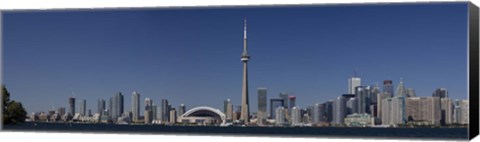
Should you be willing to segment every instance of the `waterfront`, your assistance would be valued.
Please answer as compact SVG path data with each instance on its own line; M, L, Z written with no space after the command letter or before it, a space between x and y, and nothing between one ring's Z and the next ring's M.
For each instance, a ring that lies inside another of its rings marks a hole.
M444 140L448 139L455 140L466 140L468 137L468 128L363 128L351 127L347 128L329 127L229 127L207 126L174 126L152 125L126 125L104 124L92 124L70 123L53 123L31 122L27 122L19 125L4 125L2 130L13 131L20 131L61 132L85 132L90 133L94 132L117 133L126 133L130 134L134 133L141 134L191 134L214 135L240 135L263 136L275 136L304 137L351 137L353 138L358 137L398 139L440 139Z

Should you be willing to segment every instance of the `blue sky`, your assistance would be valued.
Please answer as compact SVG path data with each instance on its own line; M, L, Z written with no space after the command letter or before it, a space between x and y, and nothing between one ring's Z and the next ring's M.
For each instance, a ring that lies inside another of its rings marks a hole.
M402 76L407 88L414 88L418 96L430 96L436 88L443 87L449 89L449 96L454 99L467 99L467 3L442 4L358 5L338 5L298 7L278 7L158 9L129 9L5 12L3 17L4 41L3 51L4 83L14 99L22 102L29 113L67 106L67 99L74 94L77 99L86 99L88 108L95 112L98 98L107 99L117 92L122 92L125 96L125 110L130 111L131 95L134 90L140 92L143 106L145 97L150 97L156 105L163 99L167 99L176 107L183 102L189 109L196 106L211 106L222 110L224 100L230 97L235 105L239 105L241 99L242 63L240 59L243 46L243 18L248 17L248 50L251 57L249 64L249 86L251 111L257 111L257 87L268 87L267 98L277 98L280 92L289 92L297 97L297 104L303 108L318 102L325 102L347 92L347 79L352 76L355 67L365 86L388 79L394 80L395 89Z

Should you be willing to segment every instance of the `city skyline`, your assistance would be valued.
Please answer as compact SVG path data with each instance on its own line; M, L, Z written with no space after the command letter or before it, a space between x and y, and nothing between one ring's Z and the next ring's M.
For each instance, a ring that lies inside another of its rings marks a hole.
M189 108L196 106L209 106L220 109L223 101L229 98L235 106L241 105L240 75L241 65L238 61L238 54L241 50L241 20L247 16L249 20L249 54L254 55L249 71L250 112L256 112L256 89L262 87L268 88L267 99L276 98L280 92L293 93L300 108L334 99L338 96L348 92L347 79L351 77L353 68L357 68L364 86L391 79L396 90L400 78L404 78L406 88L414 88L417 96L429 96L438 88L447 88L452 99L463 99L467 98L466 87L466 41L459 40L466 37L466 22L448 22L442 12L448 13L452 18L467 18L459 16L466 11L462 4L445 5L437 4L435 6L413 5L409 6L393 5L389 8L414 8L419 14L412 17L419 22L402 28L413 33L403 32L399 29L385 30L391 28L388 24L375 25L375 19L368 19L373 12L365 9L373 8L375 12L383 11L387 14L376 14L376 16L386 16L393 14L394 18L378 18L392 23L413 18L383 7L372 6L367 8L350 6L346 9L334 10L327 7L305 8L280 8L261 11L268 8L236 9L230 10L220 9L198 10L197 16L188 16L184 19L176 19L164 13L173 13L182 14L195 13L195 10L127 10L97 11L83 13L69 12L74 13L72 17L65 17L64 13L48 12L37 12L37 17L22 13L5 13L5 39L5 83L13 98L24 102L28 112L45 111L50 109L51 105L67 107L67 98L72 96L71 91L75 92L77 100L87 100L87 110L96 110L94 100L105 99L120 91L129 99L132 92L137 91L145 98L152 98L153 102L158 102L162 99L168 99L174 107L184 103ZM367 19L358 21L366 30L358 27L350 28L348 22L359 19L351 16L342 21L321 12L329 11L338 16L348 16L357 11ZM61 19L59 23L45 21L36 23L40 26L24 25L26 21L35 21L44 18ZM395 54L384 55L380 52L372 55L372 50L397 51L409 58L400 58ZM236 15L231 17L212 18L212 12L219 11ZM382 38L374 33L383 34L393 31L403 33L389 38ZM383 43L377 45L372 39L394 41L397 45ZM99 29L110 34L106 37L99 37L93 29ZM122 21L120 25L110 27L107 19ZM81 17L94 21L94 25L82 25ZM317 24L331 25L343 23L343 25L325 28L313 26ZM352 43L337 43L346 36L352 38ZM28 54L23 51L28 49L47 54ZM400 36L413 42L402 43L396 40ZM119 29L132 35L114 35ZM178 33L171 27L184 28L184 34ZM334 21L309 19L317 16L323 17ZM163 21L171 26L165 29L159 28ZM36 44L45 45L46 51L40 51ZM42 29L57 25L59 30ZM132 26L139 29L130 31L123 29ZM435 61L415 61L424 57ZM125 103L125 111L129 111L131 103ZM262 17L273 17L273 21L262 20ZM444 22L430 28L429 23ZM68 33L59 29L74 31L70 38ZM49 36L39 37L41 33L53 33ZM291 20L284 19L281 14L287 14ZM354 37L368 32L367 37ZM89 29L86 31L74 30L70 28ZM349 29L332 33L333 29L340 30L345 28ZM169 34L162 34L154 29L165 31ZM34 93L52 99L42 99ZM417 35L421 40L407 37ZM66 46L71 42L83 44ZM365 51L354 49L360 45ZM288 11L278 14L270 11ZM157 20L170 17L170 21ZM33 58L20 58L25 54ZM23 69L34 69L34 74L28 71ZM58 53L53 58L49 52ZM136 20L124 20L126 16ZM445 31L434 31L444 27ZM422 16L431 17L426 21ZM186 23L189 19L196 22ZM204 35L212 30L216 32ZM227 40L222 43L215 40ZM464 51L455 48L464 47ZM296 15L307 14L297 18ZM122 42L111 42L122 39ZM34 40L29 43L23 40ZM64 42L51 43L58 40ZM408 64L413 61L420 63ZM182 45L175 44L180 41Z

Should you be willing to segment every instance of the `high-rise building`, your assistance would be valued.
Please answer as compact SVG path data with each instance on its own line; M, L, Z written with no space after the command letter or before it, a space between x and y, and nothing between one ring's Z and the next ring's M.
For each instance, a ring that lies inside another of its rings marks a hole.
M134 121L138 121L139 120L140 112L140 94L138 92L134 91L132 94L132 104L131 108L132 112L132 118L133 116L132 120Z
M229 121L233 121L234 116L233 116L234 114L233 105L230 100L231 99L227 99L228 103L227 101L227 105L226 120Z
M351 94L355 94L355 88L359 86L361 86L361 79L358 75L357 77L356 70L354 74L351 78L348 79L348 93Z
M267 117L267 89L265 88L258 88L258 103L257 120L257 124L259 125L263 125L265 120Z
M181 116L182 115L186 112L186 108L184 104L180 104L178 108L177 117ZM227 106L228 108L228 103Z
M326 102L325 105L325 122L330 123L333 121L333 109L334 101L332 100L330 100Z
M276 108L275 111L275 123L277 126L281 126L285 124L285 110L283 106L280 106Z
M334 101L333 110L333 123L336 124L342 124L344 123L344 119L346 116L346 98L344 96L340 96Z
M409 97L405 99L405 117L407 121L418 122L427 122L431 125L439 125L440 123L441 115L440 103L440 99L435 97Z
M377 94L377 116L381 122L382 118L383 115L382 114L383 100L389 98L391 98L391 94L388 92L383 92L379 94Z
M407 97L416 97L416 94L414 89L412 88L408 88L406 92L407 92Z
M69 108L68 113L72 116L76 115L75 114L75 98L74 97L70 97L69 100Z
M161 102L161 108L162 118L159 119L163 122L169 122L169 119L170 115L169 117L170 109L169 104L167 99L162 99Z
M325 105L324 103L320 104L322 103L316 103L313 109L312 120L313 118L313 124L320 124L318 123L323 122L327 119L324 118L325 114Z
M124 98L121 92L116 93L113 97L112 102L113 100L112 104L113 102L112 109L112 115L111 117L114 122L117 122L118 117L122 117L121 116L124 112Z
M294 96L289 96L289 110L290 110L294 107L296 106L296 97Z
M162 106L161 105L157 105L156 114L155 112L157 120L161 120L163 116L162 111Z
M349 98L346 103L346 115L353 114L353 113L357 113L358 104L357 102L357 98Z
M288 104L289 99L288 101L288 94L289 93L283 92L279 94L279 98L282 99L283 103L283 105L284 109L288 109L289 105Z
M175 108L173 108L169 111L169 115L170 119L169 117L169 123L171 124L175 124L177 119L176 111Z
M407 97L407 90L405 88L404 84L403 79L400 79L400 82L398 86L397 85L396 96L401 97Z
M98 99L97 108L97 113L101 115L104 115L104 111L106 108L106 103L104 99Z
M378 84L375 84L375 86L374 84L372 88L371 86L370 95L368 96L370 99L370 103L373 104L377 104L377 94L381 93L380 88L379 89ZM372 110L371 112L373 112Z
M151 117L152 119L152 110L144 110L144 123L147 124L151 124L152 120Z
M291 124L294 126L301 124L301 109L299 107L295 106L293 108L292 106L291 113Z
M448 98L441 98L440 101L441 113L441 117L440 122L442 125L453 124L453 118L454 106L452 100Z
M64 116L66 112L65 109L65 107L61 107L59 108L58 108L56 113L60 115L60 116Z
M270 99L270 117L273 119L275 119L276 115L276 108L280 106L282 106L283 108L284 104L284 100L282 99L277 99L274 98Z
M86 114L86 100L79 100L79 105L80 103L79 108L79 112L81 116L86 116L87 112Z
M145 98L145 102L144 117L144 123L146 124L150 124L152 122L153 118L153 100L149 98Z
M303 114L304 118L302 119L303 121L304 122L308 124L313 124L314 119L313 117L314 113L315 105L311 106L313 105L308 105L305 110L305 113Z
M249 123L249 107L248 88L248 75L247 64L250 57L247 52L247 23L245 18L244 25L244 45L243 52L241 56L241 60L243 63L243 73L242 92L242 107L240 119L242 121L245 123Z
M457 100L455 101L454 116L454 123L459 124L469 124L469 101L467 100Z
M370 101L371 92L370 89L371 89L370 86L359 86L354 90L356 90L355 92L357 100L358 107L356 112L361 114L362 113L370 113L369 110L370 110L369 107L371 102Z
M433 97L448 98L448 90L445 88L439 88L435 90L432 94Z
M109 107L108 110L107 110L109 118L112 118L112 114L114 103L113 105L114 101L114 97L110 97L109 101L109 105L108 103Z
M226 113L227 109L228 102L229 101L225 100L223 102L223 113Z
M405 99L404 97L400 97L396 96L398 97L389 98L382 100L382 120L381 120L383 125L392 125L405 124L406 119L405 118Z
M384 80L383 85L383 93L385 93L385 92L389 94L390 96L388 97L393 97L394 95L394 90L393 81L391 80Z
M448 90L445 88L438 88L432 93L432 97L436 97L442 99L446 98L447 100L448 98ZM447 111L446 113L448 107L452 107L450 103L450 106L441 106L444 105L448 105L447 102L449 102L445 100L445 103L441 103L440 105L442 113L441 116L441 124L444 125L446 124L446 118L449 118L447 117L446 116Z
M152 104L151 111L152 111L152 115L150 116L152 116L152 120L157 120L158 118L157 119L158 114L157 116L158 109L157 111L158 107L158 106L154 104Z

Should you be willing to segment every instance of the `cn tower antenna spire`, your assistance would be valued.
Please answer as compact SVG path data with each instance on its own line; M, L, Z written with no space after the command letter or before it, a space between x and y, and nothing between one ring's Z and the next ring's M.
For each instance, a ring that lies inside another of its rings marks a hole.
M247 21L245 17L244 20L244 39L247 39Z

